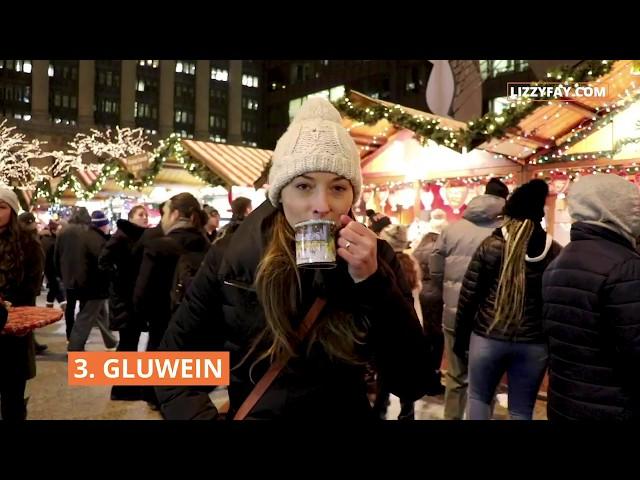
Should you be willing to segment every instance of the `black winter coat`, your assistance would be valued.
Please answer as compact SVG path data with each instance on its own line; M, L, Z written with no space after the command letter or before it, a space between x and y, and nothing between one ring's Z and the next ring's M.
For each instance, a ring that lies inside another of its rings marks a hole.
M276 211L267 200L248 217L234 234L232 243L225 249L213 244L186 298L174 316L160 346L161 350L230 351L231 375L229 390L231 416L239 408L254 386L269 366L266 360L255 365L250 378L249 368L257 358L254 352L240 367L235 368L248 351L253 339L265 329L265 316L253 286L258 263L271 237L272 224ZM408 400L418 399L434 386L427 343L414 310L412 296L395 254L385 241L378 240L378 271L363 282L354 284L348 273L346 263L340 260L334 270L302 270L303 297L297 318L291 319L295 329L317 296L324 296L328 301L325 312L335 309L352 316L359 326L366 331L365 343L359 351L365 361L373 360L377 370L385 378L392 393ZM302 353L291 361L252 410L248 418L355 419L372 418L365 380L365 365L353 365L329 357L319 344L313 344L308 354ZM214 419L218 413L208 397L208 389L194 387L156 388L165 417L169 419ZM322 324L322 314L313 328Z
M129 328L141 328L140 323L135 321L133 305L133 293L139 269L140 263L134 256L134 247L142 236L146 229L126 220L121 219L117 221L118 230L105 245L99 258L99 269L109 276L109 329L118 330Z
M617 420L640 419L640 256L625 238L604 227L578 222L571 227L571 241L546 271L543 278L544 326L549 339L550 364L549 369L548 416L549 420Z
M52 234L46 229L40 236L40 240L45 257L44 270L44 274L48 282L55 282L58 276L55 266L54 257L56 240L56 236Z
M495 302L499 282L505 243L501 229L496 229L493 234L483 241L473 256L463 280L456 317L456 339L454 349L461 358L465 358L469 345L471 332L481 336L499 340L523 343L545 343L542 325L542 275L549 264L559 253L562 247L548 236L537 224L528 246L532 261L526 261L525 297L523 317L520 323L512 323L505 329L495 328L487 332L495 317Z
M107 299L109 294L108 289L109 278L107 274L99 269L98 260L104 246L110 237L96 227L76 224L69 224L57 237L54 257L56 269L60 274L66 289L74 290L77 297L84 300L93 299Z
M24 256L24 273L22 279L11 278L5 283L0 285L0 296L5 300L11 302L12 306L33 306L42 284L44 264L44 255L40 243L25 233L22 238L22 248ZM0 335L0 383L7 381L26 380L33 378L36 374L35 351L33 339L33 332L23 336ZM0 241L5 241L4 235L0 232Z
M202 230L194 227L171 230L168 235L159 236L162 230L154 230L145 232L141 239L143 251L142 260L134 288L133 299L134 310L139 321L144 325L152 325L158 329L165 329L171 317L171 300L170 295L173 283L176 266L181 254L191 252L207 252L211 245Z

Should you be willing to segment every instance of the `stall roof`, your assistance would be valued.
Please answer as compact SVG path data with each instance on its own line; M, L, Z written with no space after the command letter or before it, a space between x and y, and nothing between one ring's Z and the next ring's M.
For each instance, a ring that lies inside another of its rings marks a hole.
M370 156L374 156L379 148L386 144L390 138L400 131L400 130L384 118L373 125L368 125L362 122L357 121L343 115L343 125L350 133L360 151L360 156L363 161L368 160ZM457 130L464 128L467 124L453 119L432 114L403 106L402 108L409 114L416 116L421 116L427 119L433 119L437 120L444 126ZM378 99L375 99L355 90L351 90L348 95L349 100L354 104L364 107L378 105L393 108L396 104Z
M608 89L607 98L585 98L579 102L567 101L542 102L538 108L519 122L517 127L510 129L505 137L493 139L482 144L478 148L494 153L507 156L524 164L535 163L537 157L556 151L561 148L571 135L591 126L596 121L614 112L619 102L636 93L640 83L640 79L632 74L632 60L621 60L614 63L609 73L588 84L592 86L606 85Z
M188 140L182 140L183 144L191 156L204 164L214 173L224 180L228 186L253 186L254 182L258 179L272 156L272 151L268 150L202 141Z

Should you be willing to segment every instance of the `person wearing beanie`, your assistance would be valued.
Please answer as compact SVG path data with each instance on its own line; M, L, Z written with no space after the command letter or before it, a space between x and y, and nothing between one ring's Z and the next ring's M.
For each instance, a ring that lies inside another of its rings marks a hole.
M14 307L34 305L42 283L44 255L38 241L31 233L26 231L18 220L19 206L18 198L12 190L7 188L0 188L0 302L8 302ZM27 381L35 376L36 370L34 337L32 332L22 336L0 335L0 414L4 420L24 420L27 414L24 396Z
M453 349L455 341L456 315L462 281L472 257L481 243L498 227L502 224L502 214L505 204L506 188L495 188L505 184L496 179L489 182L489 189L487 193L474 197L469 203L463 214L462 219L443 228L442 233L438 236L429 259L429 270L433 295L441 295L442 306L442 329L444 337L444 352L447 364L444 418L448 420L461 420L465 414L467 399L468 375L467 358L458 356ZM494 195L497 191L502 192L501 195Z
M506 372L508 380L509 412L511 419L531 420L539 388L545 373L548 358L546 338L542 326L542 276L545 269L559 253L562 248L541 227L548 187L545 181L536 179L517 188L507 201L504 210L505 224L482 242L472 259L463 280L457 312L454 350L459 357L468 357L469 371L469 395L468 418L472 420L486 420L491 418L492 401L501 378Z
M26 232L31 238L32 242L37 243L41 245L37 227L36 218L32 212L23 212L18 216L18 220L24 232ZM34 342L36 354L41 354L48 349L48 345L39 343L34 335ZM36 306L36 300L34 297L32 306Z
M66 287L74 292L68 296L68 302L72 298L80 302L80 310L68 335L68 351L84 351L87 340L95 323L99 328L106 350L114 350L117 344L117 339L108 327L107 321L108 275L99 268L98 259L106 243L109 239L110 223L103 211L97 210L91 213L89 225L77 223L65 230L58 240L68 240L72 234L77 236L76 251L63 253L73 255L73 275L67 278L63 277L63 281ZM84 217L84 212L81 210L75 213L79 219Z
M568 209L572 222L570 233L571 240L544 273L542 284L544 330L548 338L550 359L547 413L549 421L582 420L623 421L640 419L640 280L640 256L634 247L640 234L640 192L637 186L617 175L599 174L584 176L570 186L567 196Z
M355 221L352 208L358 201L362 185L359 153L337 110L328 100L309 97L275 146L269 177L268 199L244 219L228 245L213 244L183 303L176 312L161 342L160 350L226 350L232 345L229 414L236 418L273 419L375 419L367 395L366 366L373 363L393 394L412 402L430 391L435 380L428 368L429 349L413 306L411 290L392 248L365 226ZM335 268L323 270L297 267L294 225L311 220L333 221L337 243ZM169 419L210 419L219 416L205 389L192 387L156 387L163 415ZM305 336L296 332L312 307L319 314ZM275 379L263 393L251 391L271 367Z
M501 181L497 178L493 176L487 183L485 187L485 194L497 196L505 199L506 200L509 194L509 190L507 186Z

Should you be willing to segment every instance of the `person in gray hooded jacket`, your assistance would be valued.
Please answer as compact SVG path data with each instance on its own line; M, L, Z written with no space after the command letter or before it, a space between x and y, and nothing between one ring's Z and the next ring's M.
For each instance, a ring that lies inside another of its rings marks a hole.
M478 247L502 222L501 217L508 191L506 185L496 178L492 178L487 184L484 195L477 196L468 205L461 220L447 226L437 240L430 258L429 267L432 280L443 294L443 330L445 341L445 355L447 363L444 419L461 420L466 407L468 381L466 360L458 357L453 350L455 339L455 323L458 301L463 279L473 255Z
M543 312L543 326L548 338L550 360L547 413L549 420L606 420L621 421L640 418L640 256L636 250L636 240L640 234L640 193L635 185L618 176L597 174L584 177L570 188L568 195L569 212L573 221L571 228L571 241L545 271L542 282Z

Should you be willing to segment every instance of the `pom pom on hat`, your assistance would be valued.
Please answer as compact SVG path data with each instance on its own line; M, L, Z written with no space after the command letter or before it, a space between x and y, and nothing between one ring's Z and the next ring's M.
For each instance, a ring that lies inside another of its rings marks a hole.
M515 219L524 220L529 219L537 222L541 221L545 214L544 209L545 204L549 191L548 185L545 181L538 179L534 179L516 189L506 203L504 211L505 215Z

